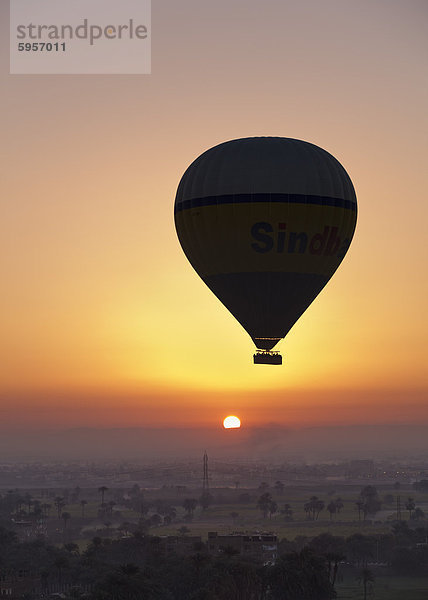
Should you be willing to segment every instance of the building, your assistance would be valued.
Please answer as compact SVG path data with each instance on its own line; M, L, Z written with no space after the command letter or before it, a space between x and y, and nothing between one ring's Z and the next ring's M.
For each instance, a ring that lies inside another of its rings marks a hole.
M277 536L271 533L250 534L233 533L229 535L220 535L216 532L208 532L208 552L213 555L218 555L223 554L231 549L239 555L252 558L265 565L275 563L277 556L278 543Z
M40 585L40 578L32 573L20 569L18 570L4 570L0 571L0 596L9 598L9 600L13 600L19 598L27 594L33 594L38 586Z
M348 465L347 474L348 478L360 478L369 479L375 477L375 468L373 460L367 459L363 460L351 460Z
M193 554L197 551L196 549L202 544L202 540L200 536L189 536L163 536L159 537L161 546L166 556L173 554L176 554L182 556L188 556Z

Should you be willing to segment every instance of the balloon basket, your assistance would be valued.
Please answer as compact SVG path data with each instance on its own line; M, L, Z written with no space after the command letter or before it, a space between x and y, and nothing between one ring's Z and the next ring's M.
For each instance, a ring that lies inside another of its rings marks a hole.
M253 356L254 365L255 364L282 365L282 357L279 352L275 351L258 350Z

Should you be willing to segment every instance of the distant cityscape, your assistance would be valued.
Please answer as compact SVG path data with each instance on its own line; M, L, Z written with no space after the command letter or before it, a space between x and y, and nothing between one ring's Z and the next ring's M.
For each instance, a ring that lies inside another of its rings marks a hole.
M83 485L89 487L100 485L104 483L124 488L137 482L143 488L178 486L198 487L203 481L202 458L188 461L161 461L149 464L135 461L61 461L7 462L0 463L0 488L50 487ZM262 480L269 482L284 480L290 482L327 483L369 480L380 482L400 482L408 484L421 479L428 478L428 461L420 459L402 461L380 460L376 461L367 459L345 461L336 463L306 464L276 463L247 459L228 461L210 458L209 476L210 484L214 487L253 487Z

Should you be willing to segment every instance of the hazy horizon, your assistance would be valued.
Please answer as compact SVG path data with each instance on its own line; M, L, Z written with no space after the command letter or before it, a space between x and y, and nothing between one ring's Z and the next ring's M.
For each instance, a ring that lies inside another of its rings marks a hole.
M0 450L3 461L17 462L21 460L53 462L63 460L136 460L142 462L185 460L199 461L206 450L212 458L229 459L269 460L276 463L287 462L340 462L353 459L365 459L428 460L427 440L428 425L371 425L323 427L288 428L273 423L263 427L254 427L238 431L226 431L217 427L181 428L152 427L148 428L102 428L84 427L64 429L28 430L24 429L1 433Z

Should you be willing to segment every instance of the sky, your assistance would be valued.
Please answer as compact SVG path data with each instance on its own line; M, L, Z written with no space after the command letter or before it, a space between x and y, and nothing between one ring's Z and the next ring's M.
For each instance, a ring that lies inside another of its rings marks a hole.
M227 414L238 414L244 427L282 426L296 428L409 423L428 425L427 313L428 280L427 203L428 4L423 0L277 0L157 1L152 2L152 75L9 75L8 3L1 0L1 195L0 430L133 427L216 428ZM205 150L228 139L264 135L285 136L309 141L329 151L343 164L355 186L359 208L357 228L350 250L333 278L278 347L283 355L283 367L254 366L252 340L197 276L181 250L174 227L173 208L177 184L188 165Z

